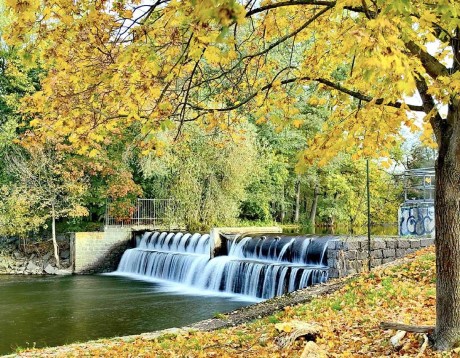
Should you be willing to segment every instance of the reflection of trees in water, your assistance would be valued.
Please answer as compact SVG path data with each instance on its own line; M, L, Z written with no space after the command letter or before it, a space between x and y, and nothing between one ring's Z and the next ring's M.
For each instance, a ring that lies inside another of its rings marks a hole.
M283 233L287 233L314 234L323 234L346 235L350 234L357 235L363 235L367 234L367 225L360 226L356 226L350 227L350 225L342 224L344 225L337 224L332 226L324 225L318 225L314 228L303 228L298 226L294 226L287 228L283 228ZM395 221L395 223L384 223L371 226L371 235L384 235L393 236L398 235L398 225Z

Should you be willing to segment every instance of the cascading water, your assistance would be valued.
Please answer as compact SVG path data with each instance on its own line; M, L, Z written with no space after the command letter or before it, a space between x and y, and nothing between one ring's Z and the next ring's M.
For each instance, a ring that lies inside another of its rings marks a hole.
M326 281L328 272L326 255L327 241L331 238L265 236L255 237L247 237L226 242L228 255L210 258L211 246L210 235L157 232L147 232L136 243L136 247L125 252L115 274L144 276L145 278L167 280L205 290L217 291L266 299L312 285Z

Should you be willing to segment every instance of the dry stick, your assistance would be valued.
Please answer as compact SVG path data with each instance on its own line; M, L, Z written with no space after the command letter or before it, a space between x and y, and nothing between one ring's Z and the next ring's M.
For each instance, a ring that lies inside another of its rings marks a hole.
M422 357L427 347L428 343L429 339L428 341L428 336L425 334L423 335L424 341L422 345L419 353L418 353L417 357Z
M401 347L402 345L401 341L405 336L407 332L402 330L399 330L392 338L391 336L390 342L394 348L395 347L397 349Z
M436 328L433 326L415 326L398 323L390 322L381 322L380 324L380 328L385 329L391 329L417 333L431 333Z

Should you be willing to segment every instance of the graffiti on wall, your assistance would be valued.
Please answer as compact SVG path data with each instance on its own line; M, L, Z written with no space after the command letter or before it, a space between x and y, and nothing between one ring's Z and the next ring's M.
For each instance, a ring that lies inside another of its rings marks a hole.
M420 207L412 206L402 206L399 210L399 235L426 235L430 234L434 232L435 225L434 212L434 206L418 206Z

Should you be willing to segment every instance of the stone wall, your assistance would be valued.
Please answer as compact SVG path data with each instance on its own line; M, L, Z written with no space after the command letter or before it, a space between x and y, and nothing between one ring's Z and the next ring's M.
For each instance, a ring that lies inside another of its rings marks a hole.
M71 265L70 256L69 239L68 235L60 235L57 239L59 248L60 264L60 268L57 267L51 240L30 240L32 239L20 240L17 238L0 238L0 274L23 274L27 275L32 274L57 274L62 275L71 273L70 267Z
M329 274L330 278L342 277L360 272L366 271L368 267L368 244L367 237L352 237L348 238L340 238L329 241L327 251L328 266L330 267ZM392 237L371 238L371 267L375 267L389 262L425 247L432 245L434 242L433 238L428 237L416 238Z
M121 257L125 250L131 246L132 232L130 229L115 228L117 229L107 229L103 232L78 232L73 234L71 240L71 258L74 263L74 273L81 274L86 274L108 272L116 270Z

